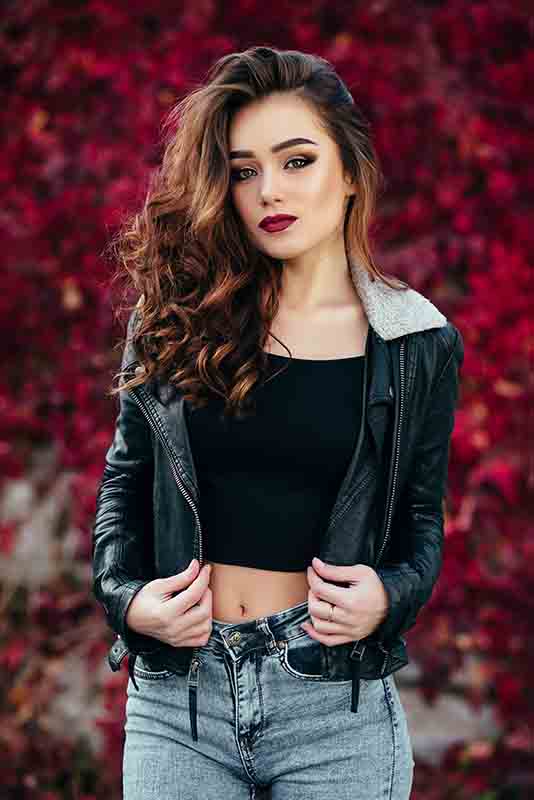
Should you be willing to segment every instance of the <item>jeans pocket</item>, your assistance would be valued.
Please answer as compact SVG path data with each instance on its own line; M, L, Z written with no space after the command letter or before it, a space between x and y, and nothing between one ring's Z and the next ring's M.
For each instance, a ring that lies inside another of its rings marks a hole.
M133 668L133 673L135 677L144 680L164 680L176 675L176 673L168 669L155 669L144 660L142 656L138 655Z
M307 681L336 682L330 680L329 675L327 658L324 645L311 637L304 631L303 633L285 640L279 640L280 656L280 664L284 671L294 678Z

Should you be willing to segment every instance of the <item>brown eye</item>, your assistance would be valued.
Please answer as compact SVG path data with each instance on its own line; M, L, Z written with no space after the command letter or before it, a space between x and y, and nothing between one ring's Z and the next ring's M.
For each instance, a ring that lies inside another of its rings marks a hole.
M301 167L298 168L300 169L304 168L307 164L312 163L313 160L304 158L302 157L294 157L288 161L288 164L295 161L302 162L304 162Z
M244 168L236 168L231 170L231 178L232 182L241 182L248 178L241 177L241 173L249 171L250 172L254 172L253 168L246 167ZM286 166L294 162L301 162L301 166L296 167L298 170L302 169L316 160L304 157L294 157L289 159Z
M245 180L240 176L242 172L251 171L250 168L242 168L240 169L235 169L231 170L231 179L234 181L240 181Z

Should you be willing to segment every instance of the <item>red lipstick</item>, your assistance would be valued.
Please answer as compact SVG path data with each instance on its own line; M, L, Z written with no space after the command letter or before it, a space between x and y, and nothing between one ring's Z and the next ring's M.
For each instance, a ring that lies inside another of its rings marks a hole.
M297 218L297 217L291 215L282 214L278 215L264 217L259 224L260 227L268 232L274 232L283 230L291 225Z

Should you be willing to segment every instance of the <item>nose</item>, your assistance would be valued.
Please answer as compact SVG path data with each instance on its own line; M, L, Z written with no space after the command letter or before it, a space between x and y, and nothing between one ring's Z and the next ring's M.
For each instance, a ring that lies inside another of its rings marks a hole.
M264 205L268 205L275 201L281 200L281 194L273 174L265 171L260 184L260 199Z

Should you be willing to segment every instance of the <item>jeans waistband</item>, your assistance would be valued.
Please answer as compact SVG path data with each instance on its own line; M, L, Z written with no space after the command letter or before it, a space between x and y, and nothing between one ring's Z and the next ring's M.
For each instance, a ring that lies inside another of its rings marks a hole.
M307 600L296 605L270 615L238 623L230 623L212 618L212 630L207 644L202 647L202 652L210 651L231 652L236 659L252 649L265 648L267 652L272 652L278 640L287 640L304 633L301 627L302 622L310 618Z
M300 624L309 617L307 600L296 605L273 614L238 623L229 623L212 618L212 629L208 642L198 650L198 657L192 660L188 678L191 733L194 741L198 741L197 718L197 697L199 674L203 661L203 656L211 652L221 652L229 656L234 663L251 651L262 649L269 655L277 654L281 647L278 640L291 638L303 633Z

